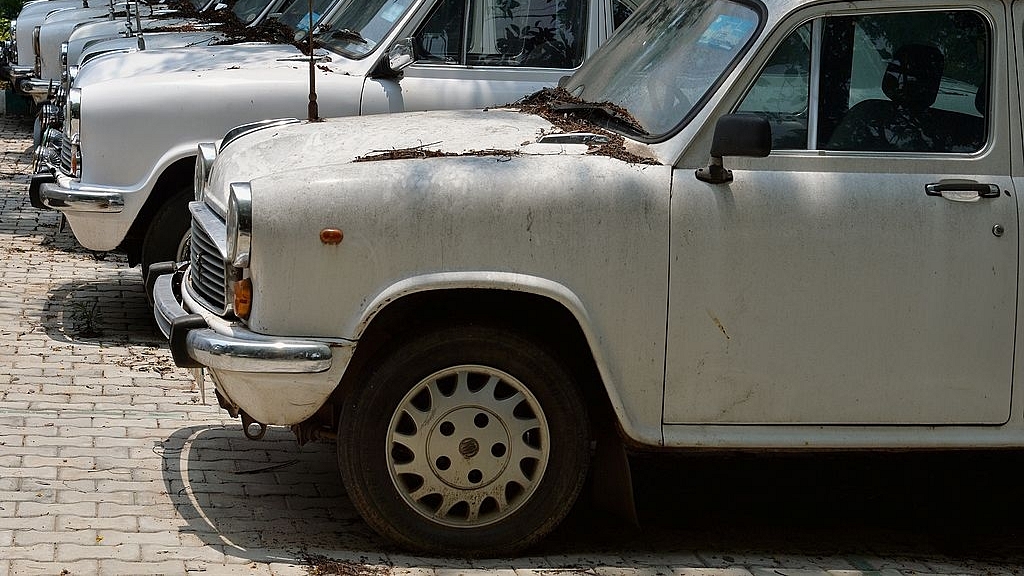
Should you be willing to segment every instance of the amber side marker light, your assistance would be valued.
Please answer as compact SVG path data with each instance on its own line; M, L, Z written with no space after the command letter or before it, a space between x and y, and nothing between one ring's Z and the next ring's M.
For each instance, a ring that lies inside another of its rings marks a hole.
M343 241L344 237L343 231L339 229L326 228L320 231L320 240L323 244L330 245L338 245Z
M251 311L252 299L252 284L250 279L246 278L235 282L234 287L233 309L237 317L245 319L249 317Z

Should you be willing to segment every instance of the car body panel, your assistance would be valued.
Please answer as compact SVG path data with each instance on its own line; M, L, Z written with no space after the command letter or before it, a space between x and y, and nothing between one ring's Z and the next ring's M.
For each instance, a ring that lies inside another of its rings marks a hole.
M1021 446L1024 442L1024 417L1011 401L1021 390L1017 370L1020 234L1016 183L1024 162L1009 152L1022 141L1017 65L1024 48L1014 31L1024 25L1021 3L990 1L946 7L987 26L991 36L985 78L994 95L972 110L947 93L938 103L964 117L986 118L984 144L975 150L943 152L775 149L768 157L726 157L732 181L702 182L695 171L706 169L717 118L740 107L778 46L801 26L861 15L939 12L943 8L883 0L857 3L771 2L763 30L691 116L663 139L627 143L664 164L649 166L586 154L587 146L568 145L554 154L537 139L558 129L532 117L505 110L415 114L274 127L244 135L220 151L205 190L207 206L225 217L230 182L248 182L252 193L252 235L244 271L254 284L253 314L240 326L262 335L328 341L356 339L393 300L421 291L464 288L529 291L559 302L580 323L625 436L641 445L681 448L925 448ZM381 151L439 152L358 163L352 159ZM344 230L339 246L321 243L319 229ZM972 188L994 192L983 197L965 193ZM930 193L936 184L953 193Z

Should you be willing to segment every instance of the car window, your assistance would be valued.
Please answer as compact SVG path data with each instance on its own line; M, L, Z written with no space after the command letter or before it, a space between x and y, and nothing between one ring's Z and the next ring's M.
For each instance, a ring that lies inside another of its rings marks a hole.
M634 12L637 7L639 0L613 0L613 24L615 29L618 29L629 16Z
M510 66L572 69L583 63L587 0L441 0L415 37L416 59L421 62L485 66Z
M977 151L984 145L986 134L987 83L989 66L989 30L986 22L978 13L967 11L935 11L898 14L878 14L830 18L826 22L823 39L822 86L831 88L823 89L820 107L819 141L822 148L832 150L922 152L948 153Z
M776 49L736 111L761 114L770 121L773 133L773 149L806 149L810 142L825 150L953 153L978 151L985 143L990 34L985 20L975 12L963 10L874 14L825 18L822 23L821 54L816 138L809 138L812 28L811 22L800 27L786 39Z
M807 147L811 50L811 24L807 23L784 40L776 49L761 72L752 89L738 108L739 112L756 113L765 117L771 122L774 149L802 149Z
M451 64L463 64L463 58L462 41L465 22L466 0L442 0L435 8L431 15L415 36L414 48L416 60L421 61Z

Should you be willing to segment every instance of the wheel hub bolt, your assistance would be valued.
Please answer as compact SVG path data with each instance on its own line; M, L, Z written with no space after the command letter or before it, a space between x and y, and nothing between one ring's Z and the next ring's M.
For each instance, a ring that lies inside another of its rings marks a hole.
M460 454L465 458L471 458L476 456L479 452L479 443L473 438L467 438L460 441L459 450Z

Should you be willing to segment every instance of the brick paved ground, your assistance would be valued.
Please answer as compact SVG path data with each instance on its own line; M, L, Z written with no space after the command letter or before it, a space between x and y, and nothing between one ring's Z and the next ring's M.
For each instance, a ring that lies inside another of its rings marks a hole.
M723 576L902 574L1021 574L1020 524L999 525L951 553L934 542L936 533L896 529L894 539L877 524L858 522L851 534L842 515L858 516L860 511L832 507L832 520L816 529L816 512L804 510L805 525L771 522L779 511L763 508L773 495L754 496L754 516L739 512L750 500L732 500L729 494L768 484L750 476L749 468L719 461L710 466L734 480L729 493L713 496L735 504L724 512L701 506L701 486L722 484L713 474L692 483L655 474L675 500L696 503L683 527L661 517L643 531L627 530L580 511L533 556L510 560L468 561L418 558L392 551L362 523L341 491L332 445L316 443L299 449L287 430L271 430L261 442L245 440L238 424L219 411L209 397L205 406L186 372L175 368L150 319L137 269L128 269L120 257L81 250L56 213L34 210L27 202L30 131L28 120L0 117L0 410L0 574L277 574L338 573L350 576L491 574L525 576L535 572L638 576L698 575ZM989 522L962 510L958 518L968 524ZM786 498L799 501L799 487Z

